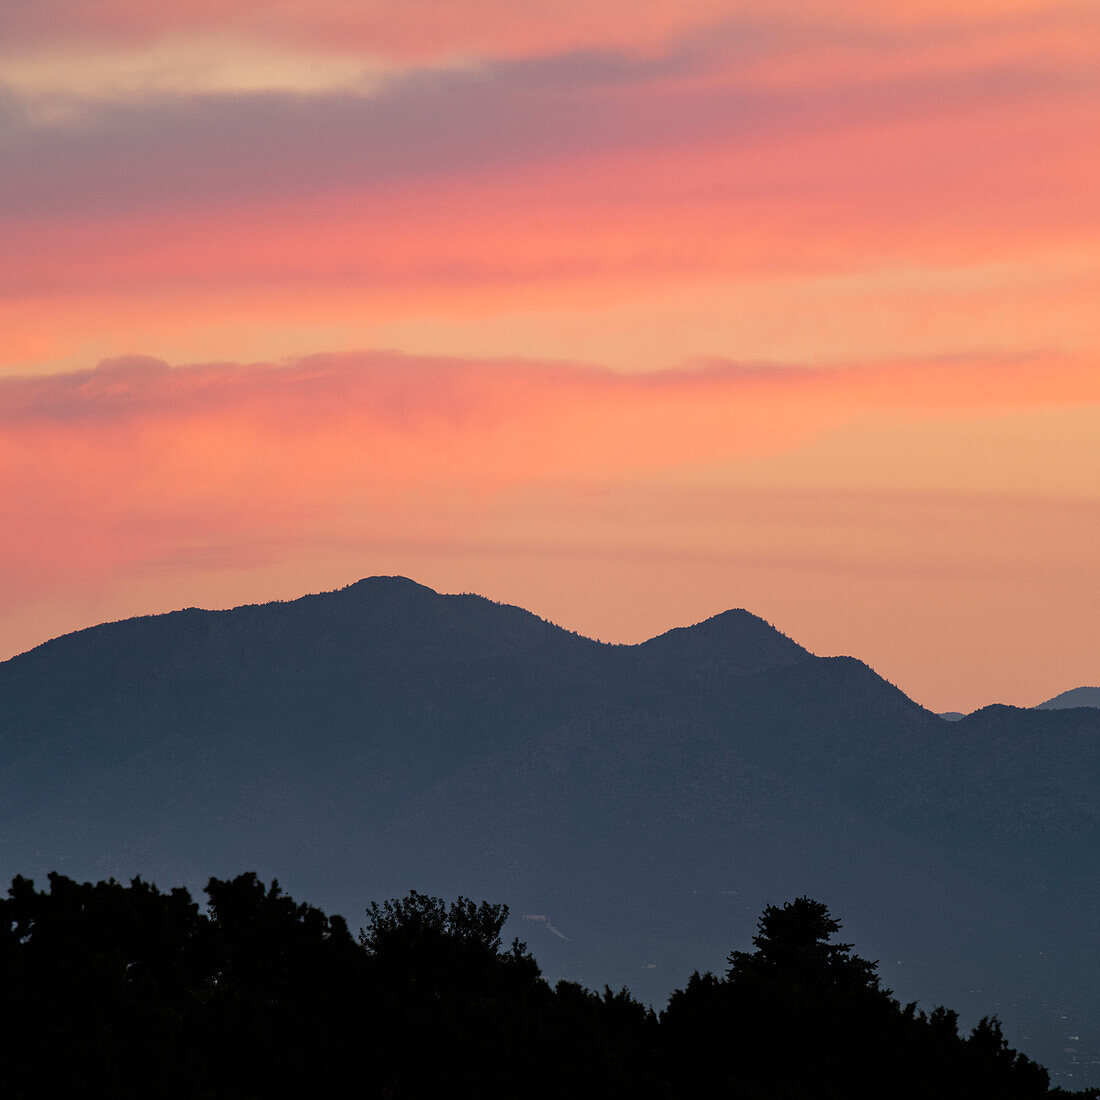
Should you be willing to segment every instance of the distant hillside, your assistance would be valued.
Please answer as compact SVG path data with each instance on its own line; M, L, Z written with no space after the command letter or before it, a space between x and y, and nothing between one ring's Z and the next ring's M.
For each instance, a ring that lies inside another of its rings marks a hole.
M1095 707L1100 708L1100 687L1088 686L1083 686L1062 693L1037 705L1035 709L1062 709L1082 707Z
M730 947L746 947L766 903L810 893L846 915L846 931L882 962L883 981L903 998L957 1005L967 1026L996 1011L1011 1041L1076 1088L1100 1057L1100 951L1094 933L1100 881L1100 710L1027 710L991 706L950 724L919 706L857 659L816 657L748 611L730 611L635 646L601 645L512 607L471 595L444 596L404 578L370 578L337 592L219 612L191 610L103 625L49 642L0 666L0 877L57 870L76 879L141 876L200 889L209 877L253 869L356 923L367 901L417 890L507 900L550 975L631 988L659 1004L693 966L720 969Z

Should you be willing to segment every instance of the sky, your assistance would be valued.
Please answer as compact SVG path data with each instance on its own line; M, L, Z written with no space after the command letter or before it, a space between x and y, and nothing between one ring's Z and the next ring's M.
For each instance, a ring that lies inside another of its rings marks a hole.
M749 608L818 654L855 654L928 708L968 710L996 701L1026 706L1100 677L1100 4L1027 0L827 0L217 0L0 0L0 659L96 622L187 606L225 607L340 587L370 574L404 574L441 591L478 591L606 641L633 642L736 606Z

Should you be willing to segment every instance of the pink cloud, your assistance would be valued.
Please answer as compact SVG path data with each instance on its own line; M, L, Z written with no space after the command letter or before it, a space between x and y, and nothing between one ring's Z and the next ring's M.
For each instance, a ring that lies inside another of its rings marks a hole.
M49 0L49 18L44 18L40 5L9 4L5 27L7 42L23 46L48 41L135 44L174 35L233 32L339 51L352 50L418 59L450 53L485 53L496 56L520 56L592 47L656 49L690 30L736 19L744 23L804 24L819 31L832 27L915 35L930 27L938 29L1031 25L1088 19L1088 4L1051 5L1043 0L973 0L964 7L944 0L922 0L899 7L863 0L838 5L832 0L671 0L591 0L581 9L566 8L557 0L402 0L314 0L272 4L257 0L172 0L156 5L139 0Z
M376 92L175 94L81 103L45 124L17 95L0 105L9 168L0 184L0 320L8 369L68 365L136 345L170 358L273 356L314 346L392 341L424 350L606 357L609 341L493 340L517 311L550 311L547 329L587 325L597 304L662 293L672 302L659 356L666 362L702 351L752 355L769 346L766 333L746 350L734 326L685 324L683 303L705 282L716 299L722 282L862 278L859 301L829 305L805 326L822 328L834 316L851 332L901 300L886 283L891 271L917 270L893 348L929 348L908 332L953 317L940 348L1095 347L1095 255L1100 226L1100 86L1087 8L1022 4L969 6L958 14L935 2L875 14L870 5L839 15L834 6L631 5L600 2L574 16L546 3L401 3L404 21L385 5L146 4L55 0L52 32L163 34L232 25L274 35L272 20L289 20L322 33L332 11L399 38L430 21L443 43L464 31L529 39L550 22L544 50L492 53L477 68L407 73ZM470 341L409 342L386 325L410 319L426 331L459 318L481 332ZM1018 306L1019 284L1054 264L1051 283ZM990 265L1004 265L1000 298L980 281ZM629 45L636 32L660 42L646 51ZM256 336L297 323L285 341ZM602 47L573 49L586 35ZM957 273L977 269L974 286Z
M630 0L590 0L582 10L564 9L558 0L428 0L317 0L272 4L257 0L178 0L152 5L139 0L52 0L49 21L29 5L16 5L6 15L6 32L12 42L27 45L46 40L136 44L171 35L231 32L337 51L355 51L407 58L422 58L456 53L513 56L598 46L658 46L681 29L712 21L729 12L729 0Z
M594 56L501 66L396 85L379 98L342 94L158 97L147 103L98 105L46 130L16 115L8 135L11 170L0 187L6 260L0 275L0 296L15 297L275 282L322 287L326 280L432 290L647 276L662 279L774 270L846 270L884 262L976 262L1060 245L1100 234L1100 88L1095 67L1077 73L1049 60L1008 60L920 72L881 70L864 79L854 63L838 76L778 86L732 58L697 48L661 61ZM874 42L858 52L878 59Z
M118 360L79 374L0 380L0 510L8 517L0 564L8 593L48 587L54 578L119 576L156 560L179 569L221 558L277 556L288 547L367 538L376 527L391 537L450 539L476 528L479 510L499 493L542 493L551 485L593 486L648 481L758 455L777 454L847 425L986 415L993 411L1100 402L1100 375L1094 364L1054 359L1014 362L937 362L829 370L755 368L726 364L646 375L626 375L566 364L452 361L378 354L310 357L287 365L206 365L172 369L148 360Z

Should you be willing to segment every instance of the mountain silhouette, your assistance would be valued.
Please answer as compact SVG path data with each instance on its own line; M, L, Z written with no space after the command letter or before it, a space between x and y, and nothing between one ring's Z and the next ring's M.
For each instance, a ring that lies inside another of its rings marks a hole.
M659 1003L698 965L719 969L729 949L747 946L759 911L771 901L807 894L826 900L901 998L954 1005L973 1018L999 1013L1011 1041L1074 1087L1099 1081L1100 995L1088 977L1100 970L1094 925L1100 879L1100 709L1032 710L993 706L950 723L922 708L857 659L814 656L758 617L738 609L629 647L599 643L482 596L444 596L403 577L374 577L335 592L218 612L191 609L103 625L53 640L0 666L0 873L176 881L193 886L248 869L357 922L367 902L416 890L506 901L549 975L630 988Z
M637 648L640 653L665 667L689 668L700 676L717 674L744 675L792 665L811 659L812 655L762 619L743 609L735 609L712 617L691 627L676 628L642 643Z
M1035 709L1064 709L1082 707L1100 708L1100 687L1092 686L1081 686L1061 693L1037 705Z

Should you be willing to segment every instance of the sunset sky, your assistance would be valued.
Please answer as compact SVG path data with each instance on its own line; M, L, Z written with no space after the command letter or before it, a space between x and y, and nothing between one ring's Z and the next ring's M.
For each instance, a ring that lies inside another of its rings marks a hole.
M0 660L72 629L134 614L296 597L376 574L404 574L442 591L478 591L607 641L632 642L732 607L748 607L818 654L855 654L928 708L968 710L996 700L1026 706L1077 685L1100 683L1100 3L1026 0L758 0L0 0Z

